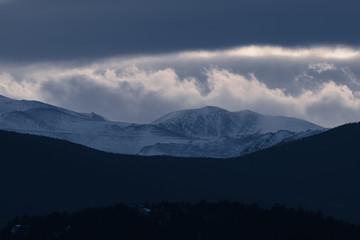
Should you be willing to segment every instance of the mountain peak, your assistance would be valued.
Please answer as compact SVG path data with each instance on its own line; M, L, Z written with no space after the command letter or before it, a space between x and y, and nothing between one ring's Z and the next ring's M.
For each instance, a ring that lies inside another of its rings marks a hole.
M190 109L190 110L202 112L228 112L228 111L222 108L214 106L207 106L197 109Z
M300 132L310 130L319 130L323 128L321 127L303 120L293 118L269 116L259 114L250 110L244 110L235 112L231 112L224 109L212 106L207 106L202 108L185 110L169 113L151 123L157 126L170 131L190 137L205 139L210 139L224 136L231 137L242 135L262 133L261 134L283 130L294 132Z
M218 107L212 106L205 106L205 107L194 109L189 109L171 112L159 118L152 122L152 124L154 124L171 120L172 119L186 118L187 117L197 115L205 115L217 113L222 113L229 112L226 110Z
M88 118L95 121L106 121L108 120L104 117L100 115L93 112L89 113L81 113L85 116L86 116L90 117Z
M215 106L206 106L201 108L184 110L170 113L149 124L134 124L108 121L103 117L95 113L79 113L37 101L17 100L0 96L0 129L5 129L15 131L54 137L68 140L106 151L119 153L152 155L157 154L163 154L177 156L195 156L232 157L271 146L291 137L296 137L300 132L322 130L322 128L306 121L292 118L266 116L247 110L236 112L231 112Z
M235 112L238 113L242 113L255 114L260 115L260 114L255 112L248 109L243 109L245 110L237 111Z

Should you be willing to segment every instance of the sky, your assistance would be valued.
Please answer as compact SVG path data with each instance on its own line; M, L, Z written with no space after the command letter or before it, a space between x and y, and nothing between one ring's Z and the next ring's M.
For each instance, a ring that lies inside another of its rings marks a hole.
M0 94L11 98L37 100L81 112L95 112L112 120L142 123L153 121L165 113L178 110L212 105L235 111L247 109L267 115L280 115L301 118L326 127L332 127L349 122L360 121L360 32L357 27L360 20L360 0L221 0L145 0L0 0Z

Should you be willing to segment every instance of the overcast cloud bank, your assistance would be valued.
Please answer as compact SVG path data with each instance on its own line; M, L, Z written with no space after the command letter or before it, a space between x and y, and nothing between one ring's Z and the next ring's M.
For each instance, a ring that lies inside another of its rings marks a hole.
M23 61L39 61L64 60L83 58L99 58L130 54L155 54L200 49L223 49L243 45L276 45L292 47L301 46L344 44L350 46L360 46L360 32L358 28L360 20L360 0L354 0L254 0L145 0L52 0L0 0L1 5L0 10L0 60Z
M168 112L182 109L202 107L208 105L221 107L233 111L248 109L264 114L298 117L326 127L330 127L360 120L360 54L357 49L342 47L320 47L296 49L267 46L250 46L220 51L190 51L164 55L156 55L105 59L94 62L77 64L69 62L13 65L9 64L0 66L0 94L17 99L33 99L82 112L95 112L114 120L143 123L151 121Z

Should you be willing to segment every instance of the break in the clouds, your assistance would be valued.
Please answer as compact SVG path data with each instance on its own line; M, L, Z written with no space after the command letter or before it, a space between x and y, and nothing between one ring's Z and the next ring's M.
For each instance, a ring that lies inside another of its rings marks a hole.
M343 44L357 47L360 43L360 30L358 32L360 0L207 0L59 0L0 0L0 60L11 61L36 61L107 57L130 54L153 54L201 49L224 49L242 45L275 45L295 47L302 46Z
M341 47L288 48L267 46L249 46L219 51L188 51L169 54L110 58L89 62L65 62L13 64L1 65L0 70L0 94L18 99L34 99L83 112L96 112L114 120L134 122L149 122L168 112L188 108L194 108L212 105L234 111L248 109L265 114L299 117L327 127L331 127L348 122L360 121L360 52L357 48Z

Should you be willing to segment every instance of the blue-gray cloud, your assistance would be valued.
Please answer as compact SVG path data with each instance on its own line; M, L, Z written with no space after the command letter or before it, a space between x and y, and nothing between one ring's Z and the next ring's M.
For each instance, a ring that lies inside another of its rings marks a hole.
M218 49L251 44L267 44L287 46L326 44L342 44L356 46L360 45L360 32L358 31L360 0L297 0L293 1L283 0L245 0L241 1L235 0L126 0L119 1L113 0L12 0L1 3L0 12L0 58L4 61L17 61L69 59L88 58L95 59L102 57L132 54L160 53L196 49Z
M170 111L214 105L234 111L248 109L270 115L282 115L302 118L327 127L331 127L348 122L360 120L360 50L340 47L304 48L286 48L266 46L250 46L220 51L191 51L160 55L109 58L89 63L63 62L49 62L38 64L9 64L0 66L0 94L19 99L34 99L82 112L95 112L114 120L136 122L149 122Z

